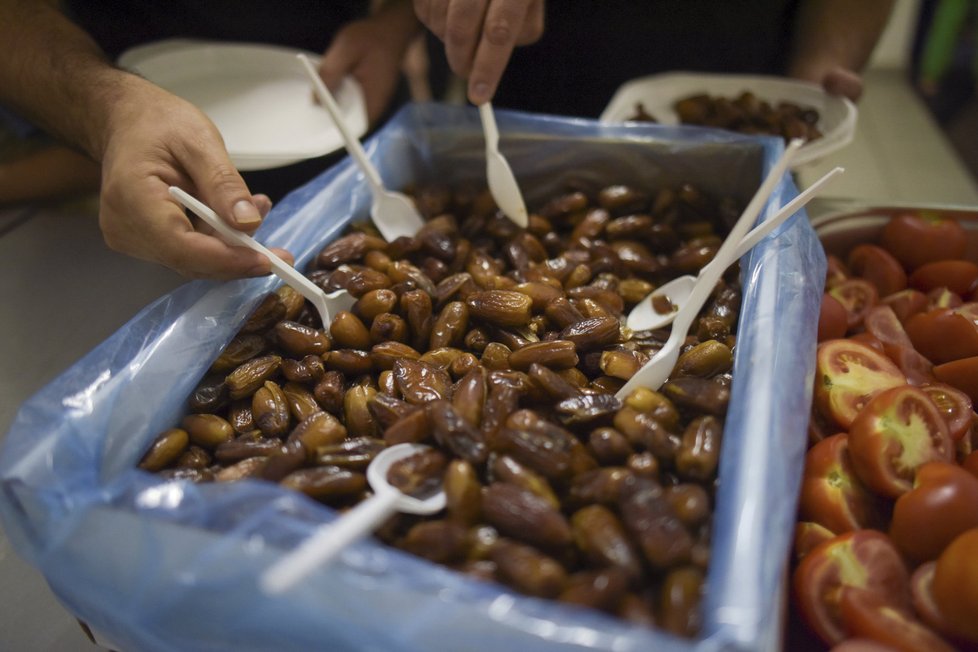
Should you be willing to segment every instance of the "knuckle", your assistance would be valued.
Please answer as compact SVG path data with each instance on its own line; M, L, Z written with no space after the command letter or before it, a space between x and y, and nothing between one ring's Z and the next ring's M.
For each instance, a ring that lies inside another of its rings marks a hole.
M492 19L487 23L484 32L485 38L491 45L498 46L504 46L512 43L515 39L512 21L507 17L501 16Z

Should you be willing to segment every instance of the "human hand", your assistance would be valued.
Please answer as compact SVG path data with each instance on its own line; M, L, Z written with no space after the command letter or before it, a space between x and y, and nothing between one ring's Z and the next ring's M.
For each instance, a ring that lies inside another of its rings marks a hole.
M228 157L222 138L213 123L193 105L137 77L127 76L122 85L121 96L108 116L102 153L102 186L100 196L99 222L106 244L112 249L137 258L162 264L188 277L222 279L268 275L272 269L266 256L246 248L228 245L203 224L197 230L184 210L168 193L168 186L175 185L200 198L233 227L253 233L272 206L265 195L252 195ZM289 252L275 248L276 253L290 262L294 259Z
M383 115L393 96L400 78L405 51L418 28L409 4L400 5L393 5L367 18L351 22L339 30L321 59L319 73L327 87L335 91L346 75L351 75L362 85L369 123L374 124Z
M515 47L533 43L542 36L544 28L544 0L414 0L415 11L420 21L445 43L447 61L453 72L460 77L468 80L467 96L471 103L478 105L491 100Z

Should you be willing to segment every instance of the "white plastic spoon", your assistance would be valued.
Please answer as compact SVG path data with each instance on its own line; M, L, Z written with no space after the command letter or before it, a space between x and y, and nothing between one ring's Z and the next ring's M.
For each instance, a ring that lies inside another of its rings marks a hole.
M293 267L271 251L248 235L229 226L210 208L178 187L172 185L169 190L171 196L194 213L215 230L228 244L247 247L265 255L269 259L273 273L311 302L319 314L324 328L328 329L336 312L349 310L357 300L345 290L338 290L328 294Z
M519 226L524 228L528 227L528 213L519 187L511 168L506 159L498 149L499 135L491 104L487 102L478 106L486 143L487 177L489 190L498 207L507 217Z
M280 593L288 589L314 569L331 561L347 547L370 533L397 511L423 515L432 514L445 508L446 496L442 489L423 499L415 498L405 494L390 484L387 476L391 466L397 461L428 449L425 445L408 443L395 445L380 452L369 465L366 478L375 493L332 523L321 527L295 549L267 569L260 578L260 587L266 592L272 594Z
M727 236L713 260L704 267L688 299L675 316L669 338L660 350L628 380L615 395L623 401L636 387L645 387L656 390L664 383L671 373L679 356L680 348L698 312L712 292L721 275L733 261L739 243L755 221L764 205L779 182L804 141L800 139L794 139L788 145L777 162L768 174Z
M348 152L360 168L366 178L372 194L371 219L386 240L391 241L402 236L413 237L423 225L424 221L413 202L404 194L387 190L383 185L378 172L370 162L359 140L352 135L332 95L320 77L314 65L305 54L297 54L298 58L306 70L318 98L329 113L342 137Z
M689 297L699 277L687 274L671 280L659 287L634 307L627 317L627 327L634 331L663 328L671 323ZM836 167L799 194L770 218L750 231L740 242L733 256L731 263L741 258L768 234L797 212L819 193L830 180L845 170L841 167ZM658 297L665 297L674 308L671 312L660 313L654 309L654 300Z

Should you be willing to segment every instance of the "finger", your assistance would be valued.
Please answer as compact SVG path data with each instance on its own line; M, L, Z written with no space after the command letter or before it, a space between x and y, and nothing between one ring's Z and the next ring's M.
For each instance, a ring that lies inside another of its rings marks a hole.
M438 38L443 41L445 40L446 21L450 0L415 0L415 6L416 14L421 22Z
M320 76L325 84L332 92L336 92L340 86L344 77L348 74L359 58L357 49L354 44L340 34L333 41L322 57L318 68Z
M209 206L230 225L243 231L254 231L260 224L263 219L246 184L230 160L219 136L209 138L205 136L201 139L181 141L174 148L178 161L183 165L198 191L200 199Z
M267 257L247 247L231 246L214 236L192 231L189 231L168 239L160 252L164 264L189 277L206 279L225 280L268 275L271 271L271 265Z
M260 193L253 195L253 200L263 219L267 216L273 206L273 203L271 199L268 195Z
M471 72L473 61L484 27L483 23L486 13L488 0L452 0L448 7L444 38L447 60L452 71L460 77L467 78Z
M829 94L834 95L843 96L855 102L860 98L863 90L863 86L861 76L852 71L840 67L836 67L829 71L822 80L822 86Z
M482 35L476 51L468 84L468 98L474 104L482 104L491 100L515 46L517 35L520 31L528 8L523 0L495 0L489 7L485 18Z
M522 28L516 40L516 46L525 46L536 42L542 37L545 27L545 9L544 0L532 0L529 4Z

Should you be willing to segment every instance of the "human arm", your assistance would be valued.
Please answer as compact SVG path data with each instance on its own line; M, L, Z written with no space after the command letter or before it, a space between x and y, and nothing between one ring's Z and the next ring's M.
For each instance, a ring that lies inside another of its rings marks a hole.
M230 161L214 123L192 105L141 78L113 67L92 39L47 2L40 0L0 0L0 42L5 43L5 56L0 59L0 100L48 131L101 163L100 224L107 246L128 255L166 265L189 277L231 278L269 274L271 268L265 256L241 247L231 247L212 235L196 230L182 208L167 193L168 185L178 185L200 197L234 227L250 231L257 227L270 205L267 197L252 195Z
M491 101L515 47L533 43L542 36L544 28L544 0L414 0L416 14L423 24L445 43L446 57L452 72L467 81L467 98L476 105Z
M894 5L894 0L861 0L855 3L848 0L804 0L799 6L794 40L788 70L789 76L821 84L830 93L845 96L855 101L861 95L863 86L861 74L889 18Z
M392 0L385 3L373 14L360 20L350 22L338 31L323 56L319 70L325 84L332 89L336 89L345 75L352 75L362 85L369 123L373 124L383 115L395 92L401 73L405 54L412 40L420 31L420 25L414 14L410 0Z

